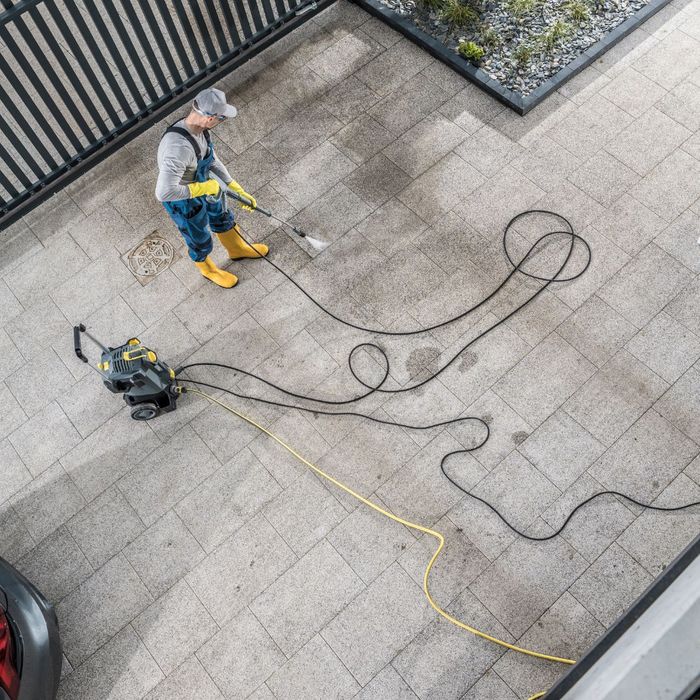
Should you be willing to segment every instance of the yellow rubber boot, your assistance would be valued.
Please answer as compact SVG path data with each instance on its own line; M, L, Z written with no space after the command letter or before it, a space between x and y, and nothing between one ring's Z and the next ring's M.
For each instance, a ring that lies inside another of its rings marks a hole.
M210 280L219 286L225 288L231 288L237 284L238 278L234 275L217 267L211 257L207 256L204 262L195 262L195 264L203 276Z
M238 224L235 224L232 228L225 232L217 234L222 244L227 251L231 259L235 260L243 258L256 258L266 256L269 250L267 245L260 243L247 244L241 236Z

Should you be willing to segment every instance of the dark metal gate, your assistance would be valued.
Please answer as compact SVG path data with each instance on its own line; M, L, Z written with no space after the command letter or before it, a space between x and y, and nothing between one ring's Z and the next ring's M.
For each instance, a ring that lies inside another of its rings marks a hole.
M241 64L335 0L83 0L0 0L0 226L1 230L142 131Z

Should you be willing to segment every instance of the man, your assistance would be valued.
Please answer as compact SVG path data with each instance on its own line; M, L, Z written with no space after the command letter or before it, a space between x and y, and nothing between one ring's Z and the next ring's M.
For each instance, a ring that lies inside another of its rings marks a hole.
M225 93L211 87L197 94L188 116L167 129L161 140L158 151L159 174L156 187L156 197L161 201L186 241L190 256L204 277L224 288L232 288L239 281L236 276L217 267L210 256L213 246L211 231L215 232L232 259L263 257L268 253L268 246L258 243L249 245L243 240L233 214L225 207L218 180L227 183L228 187L251 202L252 207L244 206L250 212L256 205L256 200L235 181L215 154L209 131L224 120L237 116L237 108L226 103Z

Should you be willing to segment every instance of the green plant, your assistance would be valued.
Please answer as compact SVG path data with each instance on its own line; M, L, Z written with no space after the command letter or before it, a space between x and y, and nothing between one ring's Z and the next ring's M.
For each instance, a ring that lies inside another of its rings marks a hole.
M479 63L485 54L485 50L473 41L464 41L459 44L458 49L459 54L474 64Z
M442 11L446 4L446 0L417 0L417 4L422 8L427 11Z
M542 0L508 0L506 6L506 10L511 14L519 18L532 12L543 5Z
M590 16L590 10L588 4L579 0L570 0L564 4L563 7L573 21L580 23L586 21Z
M483 46L493 48L500 46L503 42L501 35L491 27L484 27L479 34L479 38Z
M441 12L441 18L454 27L468 27L475 24L479 21L479 16L473 8L467 5L463 4L457 0L450 0Z
M513 52L513 56L519 66L523 66L527 65L530 61L532 57L533 52L531 46L524 42L519 44Z
M549 29L549 30L540 36L540 41L543 48L547 51L551 51L555 48L568 36L573 32L573 27L568 23L558 20Z

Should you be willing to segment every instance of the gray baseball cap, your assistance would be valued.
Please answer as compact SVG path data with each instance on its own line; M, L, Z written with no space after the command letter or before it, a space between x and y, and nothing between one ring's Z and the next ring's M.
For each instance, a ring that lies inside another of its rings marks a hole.
M225 94L220 90L213 88L209 88L199 92L195 98L196 108L207 116L224 116L230 118L236 117L237 111L236 107L227 103Z

